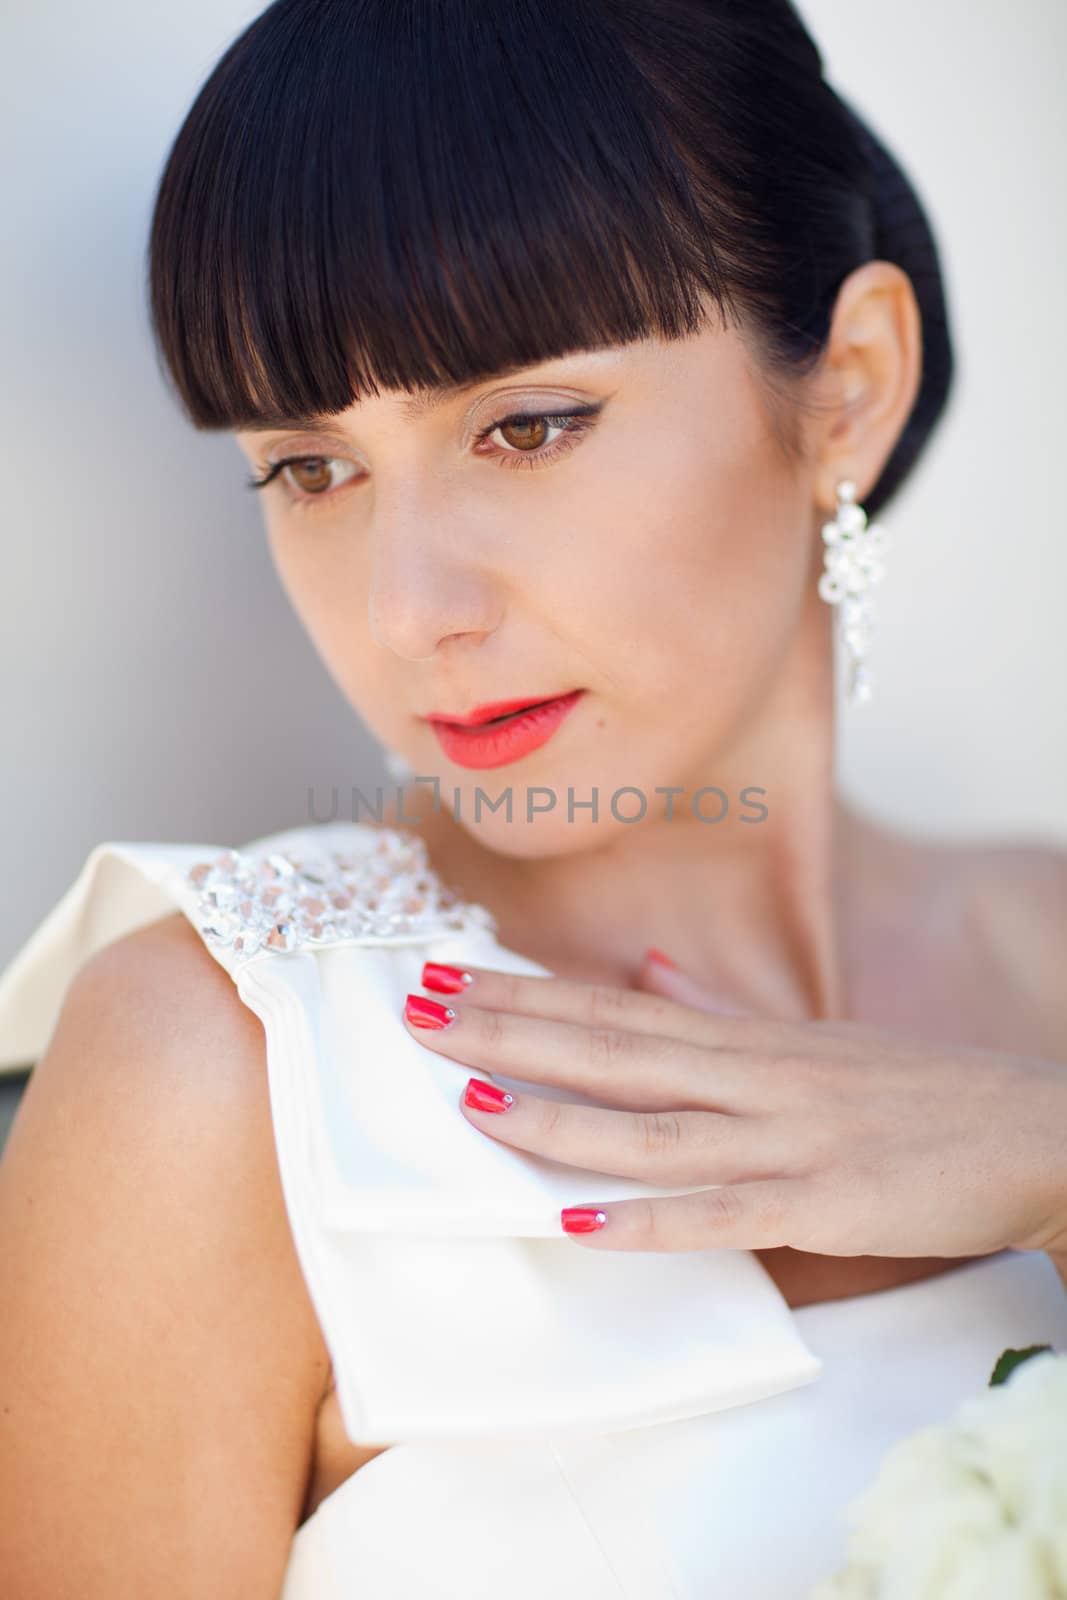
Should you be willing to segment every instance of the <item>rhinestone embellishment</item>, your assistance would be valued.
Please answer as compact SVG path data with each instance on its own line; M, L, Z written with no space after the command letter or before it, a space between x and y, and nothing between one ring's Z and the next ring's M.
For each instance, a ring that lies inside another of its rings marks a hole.
M227 850L214 859L193 864L185 877L196 894L196 919L203 938L245 960L262 953L326 947L345 942L415 938L478 927L496 932L496 921L486 907L462 900L441 882L429 864L424 840L392 830L379 830L368 849L353 851L327 849L307 856L276 851L265 854Z
M874 631L874 609L870 589L884 579L890 540L882 526L869 522L865 510L855 501L856 485L850 480L843 480L836 486L838 505L835 519L823 525L824 569L818 581L818 593L829 605L837 607L838 635L846 653L847 665L846 685L849 702L857 705L871 699L871 686L866 661Z

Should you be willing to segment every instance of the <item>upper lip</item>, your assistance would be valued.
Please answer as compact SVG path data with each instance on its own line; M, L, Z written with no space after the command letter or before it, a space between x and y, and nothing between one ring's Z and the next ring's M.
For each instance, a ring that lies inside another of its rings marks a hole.
M477 706L467 713L459 714L431 711L426 714L426 720L447 722L462 726L477 725L502 716L561 697L557 694L489 703Z

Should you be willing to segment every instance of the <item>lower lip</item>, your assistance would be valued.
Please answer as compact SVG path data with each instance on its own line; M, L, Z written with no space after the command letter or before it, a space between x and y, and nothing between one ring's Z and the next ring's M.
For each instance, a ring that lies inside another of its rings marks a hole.
M446 756L460 766L471 769L488 769L508 764L537 749L548 741L585 692L580 689L526 711L515 714L505 720L477 727L462 727L453 723L431 720L431 726Z

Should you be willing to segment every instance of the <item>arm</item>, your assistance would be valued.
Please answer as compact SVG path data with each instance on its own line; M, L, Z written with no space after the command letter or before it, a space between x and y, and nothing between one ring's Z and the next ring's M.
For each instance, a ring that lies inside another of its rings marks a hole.
M0 1505L0 1592L28 1600L112 1600L119 1595L152 1595L154 1600L276 1600L306 1489L316 1408L329 1366L291 1241L276 1167L267 1093L262 1027L183 919L167 918L96 953L70 984L51 1040L27 1087L0 1170Z

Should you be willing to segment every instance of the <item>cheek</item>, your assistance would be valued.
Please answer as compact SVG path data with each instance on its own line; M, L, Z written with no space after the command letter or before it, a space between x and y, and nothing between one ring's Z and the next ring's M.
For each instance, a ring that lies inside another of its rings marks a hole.
M310 536L317 530L296 528L290 518L284 519L275 511L268 511L265 517L271 558L280 583L294 611L306 628L311 632L323 610L330 586L325 580L325 565L321 556L321 540L317 542Z
M277 576L291 607L334 681L348 695L366 679L373 648L367 623L366 596L367 575L359 569L360 547L341 527L327 528L325 518L320 526L300 527L267 519L269 549Z
M577 591L583 596L586 632L627 641L619 669L653 701L663 694L676 706L679 684L704 673L719 699L742 692L761 662L773 658L798 620L808 563L803 502L796 481L755 417L702 442L690 429L673 438L665 432L656 439L627 478L597 500L595 568Z

